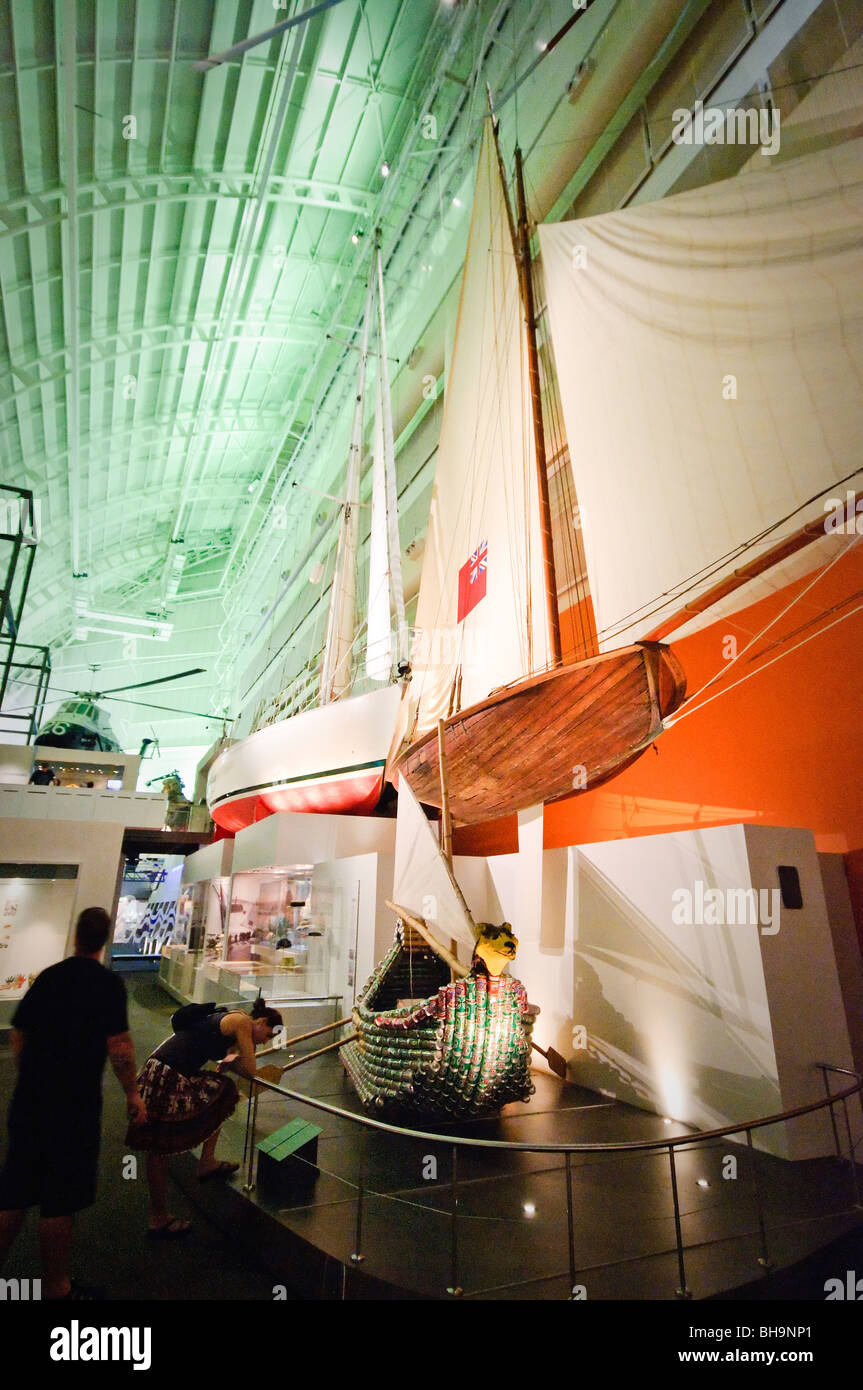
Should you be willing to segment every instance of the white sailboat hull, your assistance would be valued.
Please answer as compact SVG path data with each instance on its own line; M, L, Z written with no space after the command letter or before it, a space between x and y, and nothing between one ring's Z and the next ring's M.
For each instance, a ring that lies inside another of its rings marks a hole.
M394 684L368 693L336 700L261 729L226 749L214 763L208 778L207 801L214 822L223 829L233 832L278 811L365 814L373 811L381 795L386 760L393 738L401 695L401 687Z

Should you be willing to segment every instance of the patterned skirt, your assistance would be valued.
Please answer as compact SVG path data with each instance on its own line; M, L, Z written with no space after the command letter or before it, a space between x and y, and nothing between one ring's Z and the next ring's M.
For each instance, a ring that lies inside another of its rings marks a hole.
M233 1112L239 1100L238 1088L230 1078L205 1072L188 1077L152 1056L145 1064L138 1077L138 1086L147 1109L148 1119L145 1125L129 1126L125 1142L135 1149L165 1154L182 1152L195 1147L207 1140Z

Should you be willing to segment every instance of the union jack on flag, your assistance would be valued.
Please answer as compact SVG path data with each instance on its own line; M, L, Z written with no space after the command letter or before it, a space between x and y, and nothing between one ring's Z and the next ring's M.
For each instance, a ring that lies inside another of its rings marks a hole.
M461 622L486 595L487 577L487 541L483 541L459 570L458 606L457 621Z

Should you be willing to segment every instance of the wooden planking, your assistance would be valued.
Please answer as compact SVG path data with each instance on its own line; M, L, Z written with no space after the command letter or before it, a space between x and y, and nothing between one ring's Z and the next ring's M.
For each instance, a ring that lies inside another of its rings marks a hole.
M636 646L614 652L521 684L453 716L446 724L448 767L451 809L456 819L469 823L507 814L522 807L572 794L573 767L584 764L588 789L596 789L636 759L659 730L661 718L678 705L684 691L682 672L675 658L662 649ZM436 735L432 734L404 753L398 763L420 800L437 805L440 800ZM662 687L669 706L659 712L652 689Z

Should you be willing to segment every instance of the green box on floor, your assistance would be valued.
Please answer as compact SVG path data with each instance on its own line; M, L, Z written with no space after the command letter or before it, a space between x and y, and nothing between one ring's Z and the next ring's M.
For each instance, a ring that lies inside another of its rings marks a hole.
M287 1193L311 1185L317 1176L317 1141L322 1129L297 1117L258 1144L257 1182L260 1189L278 1194Z

